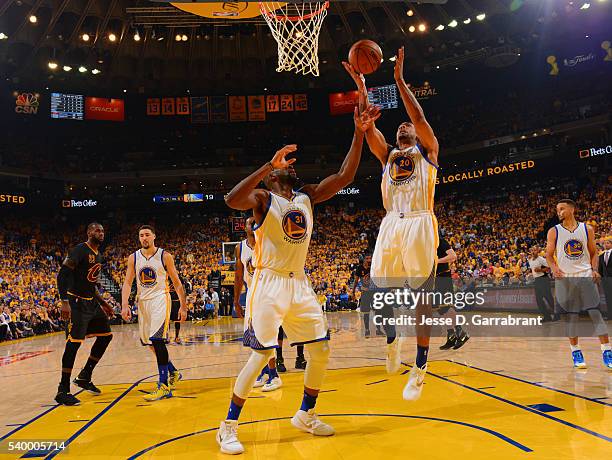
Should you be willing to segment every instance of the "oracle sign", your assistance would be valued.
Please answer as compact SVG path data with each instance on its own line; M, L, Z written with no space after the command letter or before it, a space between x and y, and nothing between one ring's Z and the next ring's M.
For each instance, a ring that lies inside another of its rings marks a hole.
M358 91L350 91L352 92L339 93L335 93L329 94L329 98L330 114L335 115L353 113L355 107L359 102L359 95Z
M113 99L94 97L85 97L85 119L115 121L124 121L125 117L124 108L124 100L120 99Z

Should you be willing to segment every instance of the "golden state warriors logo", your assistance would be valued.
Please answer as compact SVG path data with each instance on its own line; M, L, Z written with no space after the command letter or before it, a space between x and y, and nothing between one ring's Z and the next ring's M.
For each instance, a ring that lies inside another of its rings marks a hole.
M583 243L579 240L571 239L566 242L564 246L564 251L567 256L572 259L577 259L583 255L584 251Z
M301 242L305 237L307 233L307 223L305 214L300 209L293 209L286 212L282 221L282 225L285 235L289 238L288 242Z
M399 153L391 157L389 164L389 175L392 185L400 185L412 180L416 177L414 176L415 166L415 162L412 156Z
M247 271L251 277L252 276L253 276L255 270L252 264L252 258L249 258L247 261L246 266Z
M138 277L140 284L144 287L153 287L156 283L156 272L152 267L144 266L139 272Z
M101 270L101 263L97 263L90 268L89 268L87 276L87 280L92 283L97 283L99 274Z

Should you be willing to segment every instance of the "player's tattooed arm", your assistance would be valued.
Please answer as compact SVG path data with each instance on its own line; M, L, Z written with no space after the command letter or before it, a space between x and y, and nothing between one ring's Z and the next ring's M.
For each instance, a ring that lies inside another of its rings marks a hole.
M406 83L403 75L404 47L401 47L398 51L396 58L394 72L394 77L404 105L413 124L420 143L424 146L427 151L429 160L436 165L438 164L438 155L439 147L437 139L430 125L426 119L422 107Z
M319 203L327 200L331 198L340 190L353 182L361 157L362 150L365 133L371 126L371 125L380 115L379 110L376 106L371 106L364 112L359 114L357 108L355 108L354 115L355 131L351 147L344 160L338 172L326 178L318 184L308 184L301 189L310 196L313 204Z
M388 154L387 143L385 138L381 131L377 129L375 123L372 123L371 127L366 131L365 136L368 146L372 152L384 166L386 163ZM356 84L357 86L359 97L359 113L361 114L365 110L370 107L365 80L364 74L358 74L349 62L342 62L344 67Z

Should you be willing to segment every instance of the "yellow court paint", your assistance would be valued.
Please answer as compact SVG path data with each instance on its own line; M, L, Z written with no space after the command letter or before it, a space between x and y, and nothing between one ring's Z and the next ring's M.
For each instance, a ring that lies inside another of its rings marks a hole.
M254 389L242 412L239 436L246 449L243 459L393 459L397 458L444 459L469 455L471 459L608 459L612 453L612 414L610 406L447 361L435 361L430 363L422 398L416 402L402 401L401 394L407 375L387 375L381 366L329 370L316 409L322 418L336 428L337 434L329 438L316 438L296 430L288 423L301 402L303 378L301 373L282 374L284 386L276 392L266 394ZM81 393L82 406L55 408L2 441L24 439L56 439L69 440L68 450L56 457L90 459L159 458L163 459L222 458L214 438L220 420L225 417L234 378L197 379L180 382L174 398L153 403L144 402L142 392L154 389L153 377L140 382L103 385L100 397ZM561 410L545 412L527 407L536 404L545 404ZM4 454L0 458L21 458L22 452L18 455Z

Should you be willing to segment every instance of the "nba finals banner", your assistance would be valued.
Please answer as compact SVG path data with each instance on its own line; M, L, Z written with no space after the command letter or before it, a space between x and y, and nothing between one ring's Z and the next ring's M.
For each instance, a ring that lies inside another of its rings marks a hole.
M223 123L228 121L228 115L227 96L211 96L210 100L211 108L211 121L215 123Z
M147 116L159 116L161 113L161 102L159 98L148 98L146 104L146 112Z
M206 96L202 97L191 97L191 122L194 124L202 124L209 123L209 98Z
M162 106L162 115L169 116L174 115L176 114L175 107L175 99L172 97L164 97L166 98L162 98L161 102Z
M245 96L229 96L229 116L231 122L240 122L247 121L247 113L246 100Z
M265 121L266 118L265 113L265 101L264 96L248 96L248 121Z

